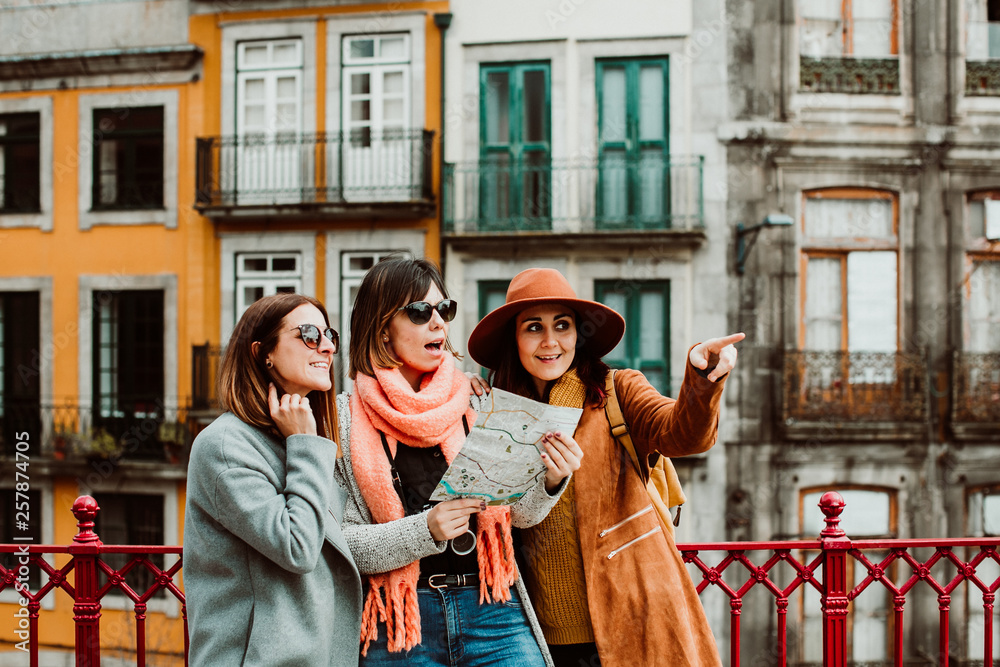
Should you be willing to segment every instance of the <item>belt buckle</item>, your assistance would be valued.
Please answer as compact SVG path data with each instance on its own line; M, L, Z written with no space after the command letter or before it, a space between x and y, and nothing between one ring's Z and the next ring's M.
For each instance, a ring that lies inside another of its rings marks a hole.
M433 575L430 575L427 580L430 588L435 589L440 589L448 587L447 580L448 575L444 574L437 574ZM445 582L439 585L434 583L434 577L441 577Z

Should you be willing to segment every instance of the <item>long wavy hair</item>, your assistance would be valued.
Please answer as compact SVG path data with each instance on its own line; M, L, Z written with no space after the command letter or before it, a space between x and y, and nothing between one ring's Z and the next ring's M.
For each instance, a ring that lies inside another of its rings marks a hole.
M280 433L270 414L268 399L269 384L273 381L265 363L268 354L273 350L284 327L284 318L292 311L302 305L313 305L322 313L326 326L330 326L327 311L320 301L310 296L283 293L261 298L252 304L242 316L233 331L221 362L219 375L218 394L223 409L231 411L244 422L280 437ZM330 367L331 388L323 392L314 391L309 394L309 402L315 417L318 434L340 444L337 425L336 390L332 363ZM254 342L260 344L254 354Z

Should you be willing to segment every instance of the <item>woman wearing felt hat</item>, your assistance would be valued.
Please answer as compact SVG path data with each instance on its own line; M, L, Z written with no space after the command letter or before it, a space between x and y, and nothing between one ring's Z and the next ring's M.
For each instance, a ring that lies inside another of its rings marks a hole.
M582 461L560 501L541 524L521 531L527 587L556 665L721 665L718 651L697 594L674 543L672 532L654 509L642 478L610 431L604 408L609 367L601 360L622 338L626 324L620 315L604 305L578 298L562 274L552 269L527 269L513 278L504 304L483 318L469 337L468 350L474 361L490 369L493 386L554 405L584 407L584 414L573 436L583 451ZM745 337L740 333L699 343L690 349L684 379L676 400L662 396L635 370L616 371L612 383L639 459L646 466L650 453L673 457L705 452L715 443L721 394L726 374L734 367L737 355L734 344Z

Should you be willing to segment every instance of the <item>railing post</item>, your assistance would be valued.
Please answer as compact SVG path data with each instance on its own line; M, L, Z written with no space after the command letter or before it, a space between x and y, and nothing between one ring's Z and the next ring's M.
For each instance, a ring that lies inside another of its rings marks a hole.
M819 506L825 516L826 527L820 533L821 548L824 554L823 567L823 592L822 601L823 625L823 667L847 667L847 621L848 601L846 585L847 581L848 552L852 545L843 529L839 527L840 515L846 504L840 493L831 491L824 494L819 501Z
M73 504L72 511L78 522L79 531L68 549L74 559L75 581L74 621L76 626L75 645L77 667L100 667L100 627L101 605L97 595L98 590L97 575L97 557L102 544L97 534L93 530L95 517L100 509L95 499L90 496L80 496Z

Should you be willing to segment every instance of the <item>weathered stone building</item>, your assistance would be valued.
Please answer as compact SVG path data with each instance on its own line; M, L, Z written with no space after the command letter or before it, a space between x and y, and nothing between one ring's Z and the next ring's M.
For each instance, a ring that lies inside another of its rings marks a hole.
M752 3L729 3L729 122L719 128L719 139L727 148L727 221L752 226L765 219L787 224L730 236L730 322L749 336L742 350L738 399L739 434L727 443L727 539L814 538L822 524L815 503L823 491L840 489L847 501L842 524L849 536L958 537L1000 533L1000 244L1000 78L1000 3L983 0L828 2L817 0L769 0ZM880 665L891 656L892 595L877 593L854 601L851 660ZM983 658L983 598L961 586L951 600L951 656L962 661ZM926 586L924 594L906 600L905 659L937 661L938 600ZM795 660L816 661L820 654L817 601L788 608ZM774 633L774 602L760 595L743 608L759 631L746 631L747 655L766 655ZM912 574L901 563L888 573L893 577ZM947 580L955 573L942 565L932 571ZM858 565L853 585L868 574Z

